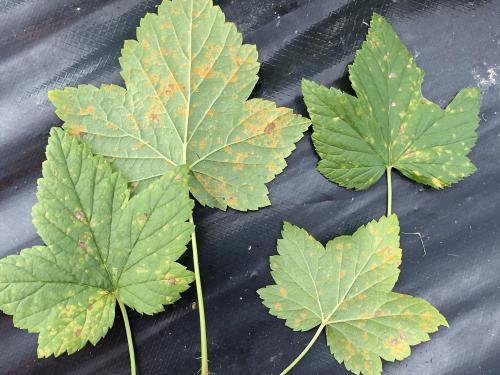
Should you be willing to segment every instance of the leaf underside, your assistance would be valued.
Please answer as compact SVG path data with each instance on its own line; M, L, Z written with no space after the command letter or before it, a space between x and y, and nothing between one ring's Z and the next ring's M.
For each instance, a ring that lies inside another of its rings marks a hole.
M376 182L388 168L394 168L410 179L438 189L449 186L472 174L476 169L467 156L477 141L476 129L479 121L480 91L476 88L464 88L444 110L422 96L421 88L424 75L422 70L417 67L413 57L384 18L375 14L372 19L367 38L356 55L354 62L349 68L349 75L356 97L352 96L334 88L329 89L304 79L302 87L305 101L313 123L313 142L321 160L317 169L328 179L347 188L366 189Z
M46 153L48 158L43 164L43 177L38 181L37 202L33 209L33 222L40 236L46 245L25 249L18 255L12 255L0 260L0 308L6 313L12 315L16 327L39 333L38 346L38 357L58 356L66 351L69 355L80 349L89 341L95 345L106 333L114 321L116 298L140 313L152 314L163 310L163 306L177 300L193 279L192 273L176 261L185 250L194 226L187 221L194 207L189 195L186 168L173 169L138 195L130 199L126 181L119 173L113 173L109 164L104 159L95 156L75 138L60 129L52 129Z
M309 120L295 115L289 109L277 108L273 102L260 99L247 100L256 83L259 66L255 45L242 45L242 38L233 23L226 23L223 12L209 0L174 0L163 2L158 8L158 14L148 14L142 20L137 32L137 40L126 40L120 61L126 89L115 85L104 85L99 88L87 85L49 92L49 97L56 108L56 113L65 123L64 127L71 133L80 135L83 141L91 146L92 152L106 156L114 167L140 188L178 165L188 165L191 171L190 188L192 194L201 204L222 209L254 210L270 204L266 184L286 167L285 160L309 125Z
M393 288L398 278L402 252L399 246L399 224L396 215L391 215L361 227L351 236L341 236L329 241L325 248L304 230L285 222L281 240L278 240L278 255L270 258L272 275L276 284L260 289L258 293L272 315L285 320L287 326L296 331L307 331L319 326L325 326L327 341L331 351L339 363L343 362L348 370L356 374L372 375L382 373L382 359L389 361L402 360L410 355L410 346L429 340L429 333L435 332L440 325L448 326L445 318L425 300L393 292Z

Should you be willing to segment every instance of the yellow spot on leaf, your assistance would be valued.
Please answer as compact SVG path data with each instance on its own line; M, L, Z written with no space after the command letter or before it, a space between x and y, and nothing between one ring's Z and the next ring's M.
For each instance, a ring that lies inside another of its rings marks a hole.
M434 176L431 180L434 186L436 186L438 188L442 188L443 186L443 184L441 180L435 177Z
M431 312L428 311L426 312L422 314L421 313L421 318L424 320L429 321L433 320L433 316Z
M407 338L405 334L400 334L399 338L394 336L390 337L384 341L384 347L390 350L391 355L398 359L403 358L407 356L408 349Z

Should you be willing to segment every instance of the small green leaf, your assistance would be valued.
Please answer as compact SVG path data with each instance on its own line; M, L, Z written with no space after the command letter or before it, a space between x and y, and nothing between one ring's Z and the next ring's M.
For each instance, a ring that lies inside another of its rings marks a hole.
M302 89L307 107L313 122L313 141L321 160L318 166L319 171L330 180L347 188L366 189L376 182L384 173L387 168L395 168L412 180L440 189L457 182L473 173L476 169L467 156L477 140L476 132L480 102L480 93L478 88L464 88L444 110L423 97L421 91L423 72L416 65L414 59L388 23L376 13L372 19L367 39L357 53L354 62L349 68L349 74L356 97L352 96L334 88L329 89L307 80L303 81Z
M391 215L361 227L351 236L342 236L329 241L325 248L304 230L285 222L282 237L278 242L278 255L270 258L272 274L276 284L260 289L258 293L271 314L286 321L286 325L296 331L307 331L315 327L326 328L327 343L338 362L343 362L350 371L367 375L380 374L382 369L381 358L388 361L401 360L410 355L410 346L429 340L429 333L435 332L440 325L448 326L445 318L427 302L419 298L392 292L398 277L402 251L399 247L399 224L396 215Z
M274 103L262 99L247 100L256 83L259 66L255 45L242 45L242 38L234 24L225 22L224 13L209 0L174 0L163 2L158 8L158 14L147 14L137 30L137 40L126 41L120 61L126 89L115 85L104 85L100 88L86 85L48 93L57 114L65 123L64 127L71 133L80 135L83 141L91 146L93 152L108 157L115 168L123 173L130 182L139 183L139 188L178 165L188 164L191 172L190 187L192 195L202 204L222 209L253 210L269 205L268 191L265 185L284 169L286 158L309 125L309 121L284 108L276 108Z
M87 148L61 129L52 129L46 153L48 158L43 165L43 177L38 182L38 202L33 209L33 223L46 245L22 250L19 255L12 255L0 260L0 309L13 316L15 326L39 334L38 357L57 356L65 352L72 353L80 349L89 341L95 345L113 325L116 299L141 313L152 314L163 310L163 306L177 300L193 279L192 273L176 261L186 248L194 227L187 221L194 204L189 198L186 168L175 168L137 195L130 199L126 180L117 173L113 173L109 164L101 158L93 156Z

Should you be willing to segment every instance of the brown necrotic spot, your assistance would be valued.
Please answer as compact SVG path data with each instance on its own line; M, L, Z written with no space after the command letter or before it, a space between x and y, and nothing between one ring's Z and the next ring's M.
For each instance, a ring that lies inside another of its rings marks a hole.
M78 244L78 246L82 249L86 249L87 247L87 243L85 241L81 240L80 240Z
M264 131L267 135L271 135L275 129L276 128L276 124L273 122L270 123L266 126Z
M158 113L156 113L150 112L149 114L148 112L148 117L149 121L158 121L160 117Z

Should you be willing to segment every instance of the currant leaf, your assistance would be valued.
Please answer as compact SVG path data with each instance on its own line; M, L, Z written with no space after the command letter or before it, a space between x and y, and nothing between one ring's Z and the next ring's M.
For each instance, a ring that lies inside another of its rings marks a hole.
M56 113L65 123L64 127L71 133L80 135L83 141L91 146L93 152L108 157L116 169L121 171L129 181L139 184L139 188L178 165L189 165L192 177L190 183L191 193L201 204L225 210L228 206L238 210L254 210L270 204L266 184L286 167L285 160L309 125L309 120L293 114L290 109L278 108L270 101L259 99L247 100L256 83L259 65L255 46L242 44L242 37L233 23L226 23L223 12L209 0L173 0L163 2L158 8L158 14L148 14L142 20L137 32L137 40L126 40L120 61L126 89L115 85L104 85L100 88L86 85L49 92L49 96L56 109Z
M33 222L45 245L22 250L19 255L12 255L0 260L0 309L13 317L15 326L39 334L38 357L57 356L65 352L71 355L89 342L95 345L113 324L117 300L141 313L150 314L163 311L163 306L177 301L193 280L193 274L176 261L185 250L194 226L187 221L192 211L193 201L189 199L188 176L185 166L172 169L142 192L130 198L126 180L118 173L112 172L111 167L103 158L95 156L74 137L58 128L51 130L47 152L47 159L43 164L43 177L38 181L37 202L33 209Z
M402 253L399 247L399 222L395 214L361 227L351 236L341 236L329 241L325 248L304 230L287 223L283 224L282 239L278 240L278 254L270 259L274 284L257 291L271 314L285 321L286 325L296 331L307 331L317 327L319 331L326 329L327 342L332 353L339 363L343 362L350 371L367 375L380 374L382 369L381 358L388 361L401 360L410 355L410 346L429 340L429 333L435 332L440 325L448 326L444 317L425 300L393 292L393 288L398 278Z
M302 86L305 101L313 123L313 141L320 158L318 169L328 179L347 188L366 189L375 183L387 169L396 169L412 180L439 189L449 186L472 174L476 169L467 156L477 141L476 130L479 122L480 92L478 88L464 88L444 110L423 97L421 90L424 74L390 25L380 16L374 13L366 41L356 55L354 62L349 68L349 75L356 97L334 88L329 89L310 81L304 80Z

